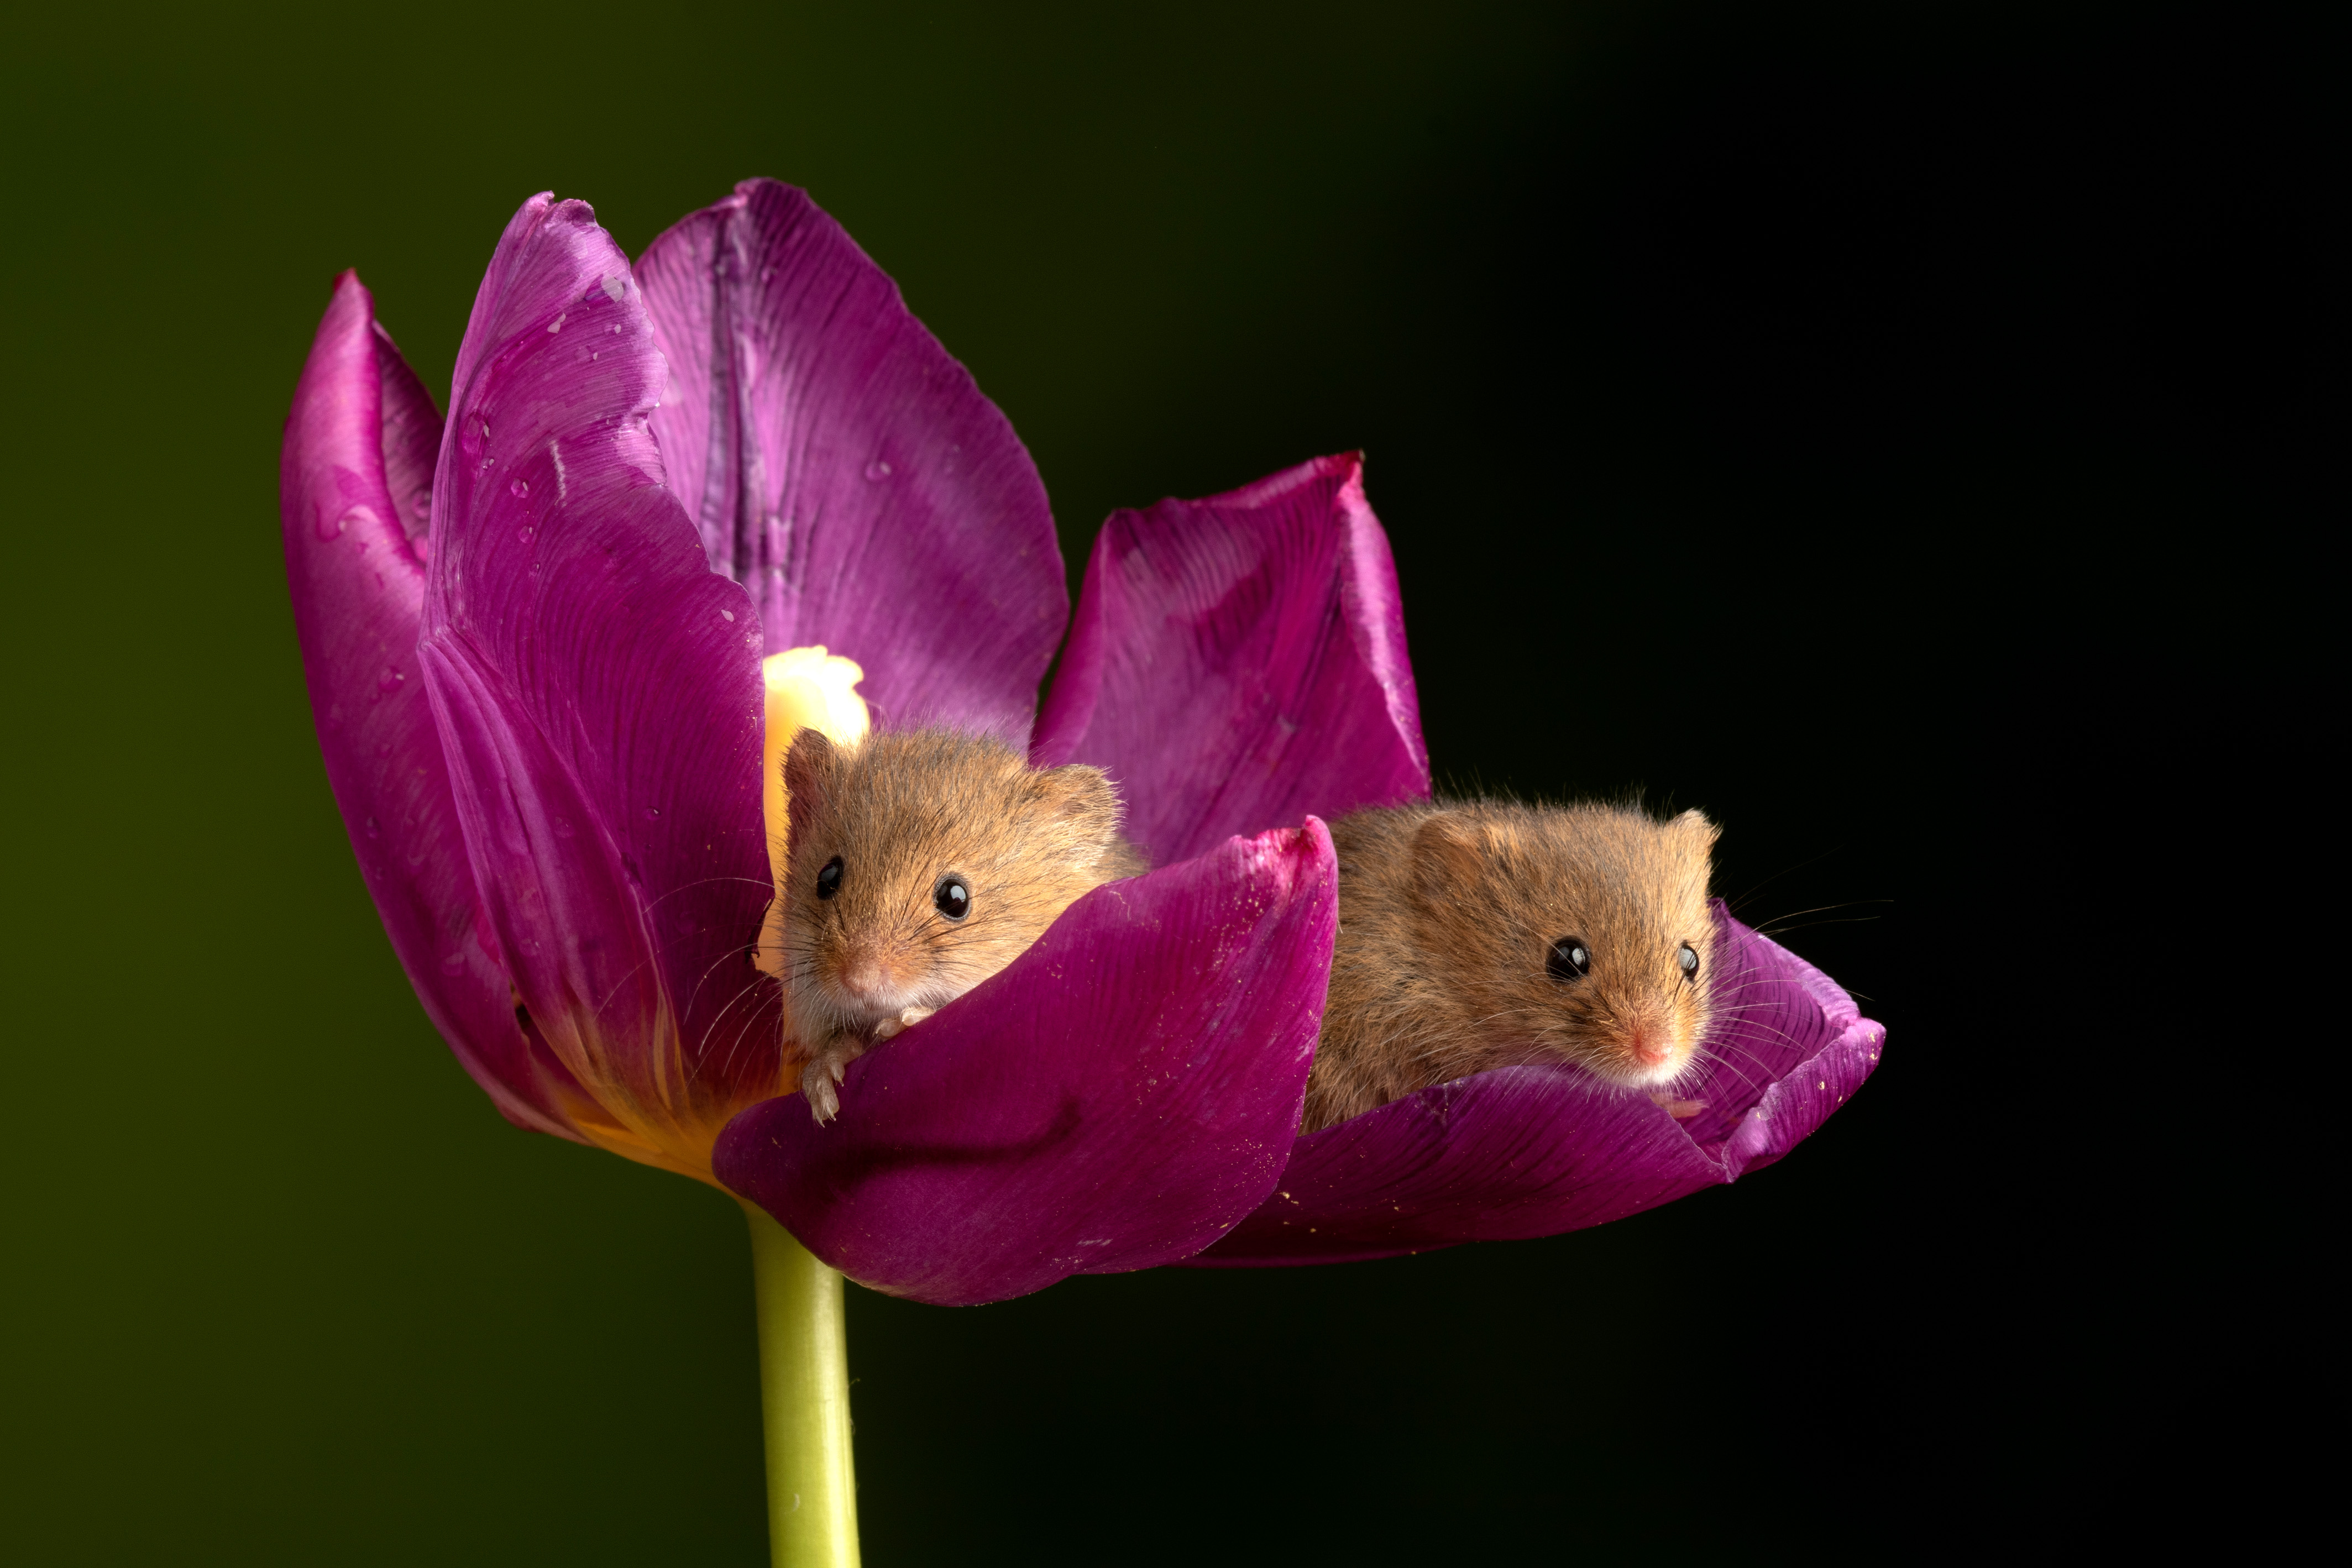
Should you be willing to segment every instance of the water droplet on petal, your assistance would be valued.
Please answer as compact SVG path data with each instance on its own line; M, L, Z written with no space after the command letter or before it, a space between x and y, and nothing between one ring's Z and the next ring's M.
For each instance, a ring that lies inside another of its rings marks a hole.
M388 693L396 689L404 682L404 674L396 666L385 665L379 675L379 693Z
M648 821L656 820L660 817L659 808L650 807L645 808L645 814Z
M511 495L518 498L526 497L529 492L529 487L526 482L519 478L510 482L509 488Z
M720 612L723 620L731 624L736 619L734 613L730 611L722 610Z
M625 294L625 285L622 278L608 277L603 279L602 287L608 298L618 304L623 298Z
M411 517L421 523L429 519L433 492L430 486L419 487L413 491L409 500L409 509Z
M320 517L315 528L320 539L332 539L338 538L348 528L355 527L364 528L378 521L373 509L362 504L350 507L333 518Z
M548 331L551 335L559 332L564 321L564 315L561 313L548 328Z
M876 481L888 476L892 471L890 465L887 461L877 459L867 464L863 476L869 481Z
M532 541L535 532L534 528L528 523L517 528L517 538L520 542L527 544Z
M368 837L373 839L379 836L380 827L378 821L374 816L369 816L364 822L364 830Z

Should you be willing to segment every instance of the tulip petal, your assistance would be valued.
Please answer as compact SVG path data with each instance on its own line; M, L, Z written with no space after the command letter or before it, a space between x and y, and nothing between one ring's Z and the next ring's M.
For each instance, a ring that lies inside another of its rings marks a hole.
M625 258L583 204L539 197L525 204L499 243L460 352L434 497L434 541L420 650L477 883L524 1005L550 1047L622 1124L621 1152L698 1173L712 1132L742 1103L774 1092L779 1051L772 987L761 988L750 952L770 890L761 804L761 690L758 632L743 590L709 570L691 520L669 493L646 416L667 376Z
M735 1119L717 1146L715 1166L724 1183L764 1207L822 1260L876 1290L939 1304L971 1304L1030 1293L1073 1273L1125 1271L1189 1257L1259 1205L1282 1168L1302 1106L1336 925L1335 862L1325 826L1311 818L1305 828L1229 841L1204 857L1088 893L1006 970L851 1065L837 1122L819 1128L798 1097L769 1102Z
M577 1138L561 1112L562 1070L536 1062L513 1014L509 982L498 955L487 946L435 723L419 679L415 653L425 573L409 535L423 536L442 420L390 340L373 321L370 293L347 271L339 280L295 393L281 458L282 534L299 644L324 762L354 851L395 952L436 1028L504 1115L520 1125Z
M1105 524L1090 559L1071 640L1040 721L1032 756L1042 767L1078 761L1104 768L1121 786L1129 804L1128 833L1159 864L1192 857L1227 836L1428 795L1429 778L1391 554L1364 494L1359 455L1318 459L1224 496L1117 513Z
M1771 1164L1819 1125L1874 1069L1885 1032L1820 971L1720 911L1721 1021L1708 1041L1710 1059L1700 1080L1675 1092L1708 1109L1682 1122L1643 1095L1605 1089L1573 1069L1532 1066L1501 1069L1431 1088L1299 1140L1276 1193L1227 1238L1192 1262L1205 1266L1270 1266L1377 1258L1479 1240L1540 1237L1620 1218Z
M863 695L896 727L930 722L1027 743L1037 688L1068 619L1064 571L1044 486L1009 422L906 307L894 283L803 191L756 179L656 238L637 268L674 382L653 417L676 493L694 513L711 564L752 591L768 653L818 643L864 666Z

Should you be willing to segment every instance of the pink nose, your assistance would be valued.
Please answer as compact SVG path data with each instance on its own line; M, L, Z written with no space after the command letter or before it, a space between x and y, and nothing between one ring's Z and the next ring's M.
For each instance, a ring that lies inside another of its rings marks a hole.
M851 996L863 999L871 999L879 996L887 986L887 977L879 963L869 957L856 960L845 967L841 976L841 988Z

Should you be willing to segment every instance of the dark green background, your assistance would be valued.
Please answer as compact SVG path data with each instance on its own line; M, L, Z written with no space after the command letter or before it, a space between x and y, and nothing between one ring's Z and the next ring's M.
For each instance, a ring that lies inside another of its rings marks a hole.
M276 486L281 419L334 272L355 265L427 385L443 392L483 261L513 207L541 188L587 198L629 251L752 172L804 184L869 250L1030 443L1075 569L1108 508L1224 489L1312 455L1360 446L1398 559L1432 754L1444 779L1551 794L1641 788L1726 823L1720 884L1757 921L1795 914L1790 943L1867 997L1893 1040L1871 1087L1788 1161L1748 1181L1596 1232L1345 1268L1078 1278L1013 1304L942 1312L851 1291L862 1521L873 1563L1748 1557L1867 1540L1877 1509L1939 1511L1968 1422L2005 1428L2004 1496L2041 1488L2065 1432L1969 1360L2031 1291L1980 1227L2032 1204L1975 1176L2014 1152L1971 1068L2011 1028L1966 982L1984 936L1953 914L1974 852L1958 788L2003 788L1980 743L1997 728L1940 654L2026 636L2031 613L1971 601L1982 542L2057 552L2053 520L2168 486L2163 466L2102 467L2100 442L2174 407L2136 329L2162 290L2067 250L2113 220L2172 234L2137 127L2053 107L2138 80L2135 36L1954 9L1662 5L961 7L643 7L583 3L152 14L80 5L13 21L0 47L6 233L6 1270L0 1302L0 1553L15 1563L761 1562L754 1349L741 1218L717 1192L505 1125L433 1036L381 936L316 758L280 566ZM2011 306L2060 327L2029 345Z

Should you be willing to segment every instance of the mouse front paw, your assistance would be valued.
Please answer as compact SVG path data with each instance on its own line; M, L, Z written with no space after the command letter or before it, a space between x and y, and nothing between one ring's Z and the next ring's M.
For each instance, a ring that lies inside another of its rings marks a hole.
M844 1082L847 1064L862 1052L862 1046L854 1040L842 1040L818 1051L804 1065L801 1078L802 1092L816 1124L823 1126L838 1115L840 1103L835 1085Z
M800 1087L815 1123L822 1127L838 1114L839 1101L833 1079L825 1062L821 1060L813 1060L803 1067Z
M890 1040L907 1028L930 1016L937 1009L919 1007L908 1007L894 1017L883 1019L874 1026L873 1032L877 1041Z

